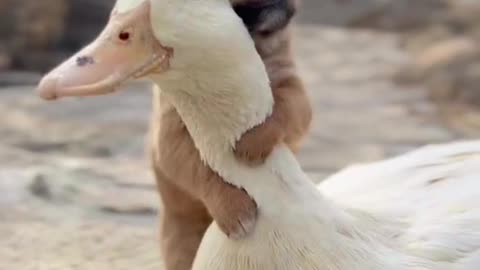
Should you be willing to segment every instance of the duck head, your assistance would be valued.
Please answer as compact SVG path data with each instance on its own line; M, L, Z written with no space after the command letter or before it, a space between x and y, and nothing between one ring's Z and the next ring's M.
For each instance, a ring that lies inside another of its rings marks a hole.
M97 39L46 75L41 81L38 87L38 93L43 98L49 100L67 96L77 96L100 95L115 91L122 83L130 79L143 77L151 73L159 72L168 69L169 60L173 54L172 49L163 45L155 38L152 30L150 9L151 5L149 1L118 1L111 14L109 22Z
M215 50L214 40L218 40L218 36L228 37L218 30L229 31L228 28L221 29L222 20L232 20L232 18L220 18L222 13L219 9L229 7L228 0L206 0L198 1L176 0L118 0L113 9L108 23L97 39L44 76L37 88L38 94L43 98L49 100L70 96L90 96L107 94L113 92L127 81L144 77L153 77L171 70L172 61L175 57L175 71L180 72L185 68L205 61L208 50ZM217 32L215 38L209 38L208 31ZM183 52L178 58L175 53L177 49Z
M237 16L228 0L117 0L108 23L97 39L46 75L41 81L37 89L39 95L44 99L51 100L64 97L101 95L112 93L125 83L138 78L146 77L154 82L177 109L202 153L229 153L236 140L247 130L264 121L272 109L273 99L265 66L257 52L253 41L241 19ZM222 145L222 151L213 151L212 145Z

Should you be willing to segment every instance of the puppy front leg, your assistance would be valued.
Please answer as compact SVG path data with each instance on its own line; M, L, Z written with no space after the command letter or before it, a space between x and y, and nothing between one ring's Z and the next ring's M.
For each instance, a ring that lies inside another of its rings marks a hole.
M176 184L159 171L155 170L159 192L164 206L160 220L160 247L166 270L190 270L198 248L205 232L212 220L207 210L201 201L195 199L189 194L178 188Z

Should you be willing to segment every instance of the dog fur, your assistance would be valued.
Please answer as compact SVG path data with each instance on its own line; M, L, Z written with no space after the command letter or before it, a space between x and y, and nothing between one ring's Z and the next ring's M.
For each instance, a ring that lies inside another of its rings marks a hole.
M224 232L232 238L241 238L254 226L257 212L256 204L245 191L224 182L222 178L203 163L182 120L169 101L162 98L157 88L154 93L150 151L152 164L158 188L163 204L160 233L160 244L167 270L186 270L190 269L198 247L203 235L213 218ZM276 145L283 142L296 151L309 128L312 116L311 107L302 83L296 72L291 51L291 38L288 24L295 11L297 4L295 0L231 0L233 7L251 33L259 53L263 59L270 77L275 103L272 115L262 124L245 133L235 146L235 153L238 158L254 166L264 161Z

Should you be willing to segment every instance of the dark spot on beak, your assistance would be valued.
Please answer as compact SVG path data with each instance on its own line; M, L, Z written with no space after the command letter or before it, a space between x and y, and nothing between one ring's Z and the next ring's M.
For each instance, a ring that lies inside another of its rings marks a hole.
M89 56L80 56L82 57L77 57L76 62L77 66L82 67L86 65L94 64L95 62L93 58Z

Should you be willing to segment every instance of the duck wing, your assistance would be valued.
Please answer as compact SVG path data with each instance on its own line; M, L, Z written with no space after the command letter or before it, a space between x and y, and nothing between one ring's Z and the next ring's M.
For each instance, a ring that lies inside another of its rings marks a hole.
M411 255L442 263L446 269L472 270L480 268L480 140L439 145L431 145L395 158L371 164L352 166L333 175L318 185L319 189L332 200L345 207L359 209L367 212L399 219L406 224L395 240L400 243L405 252Z

